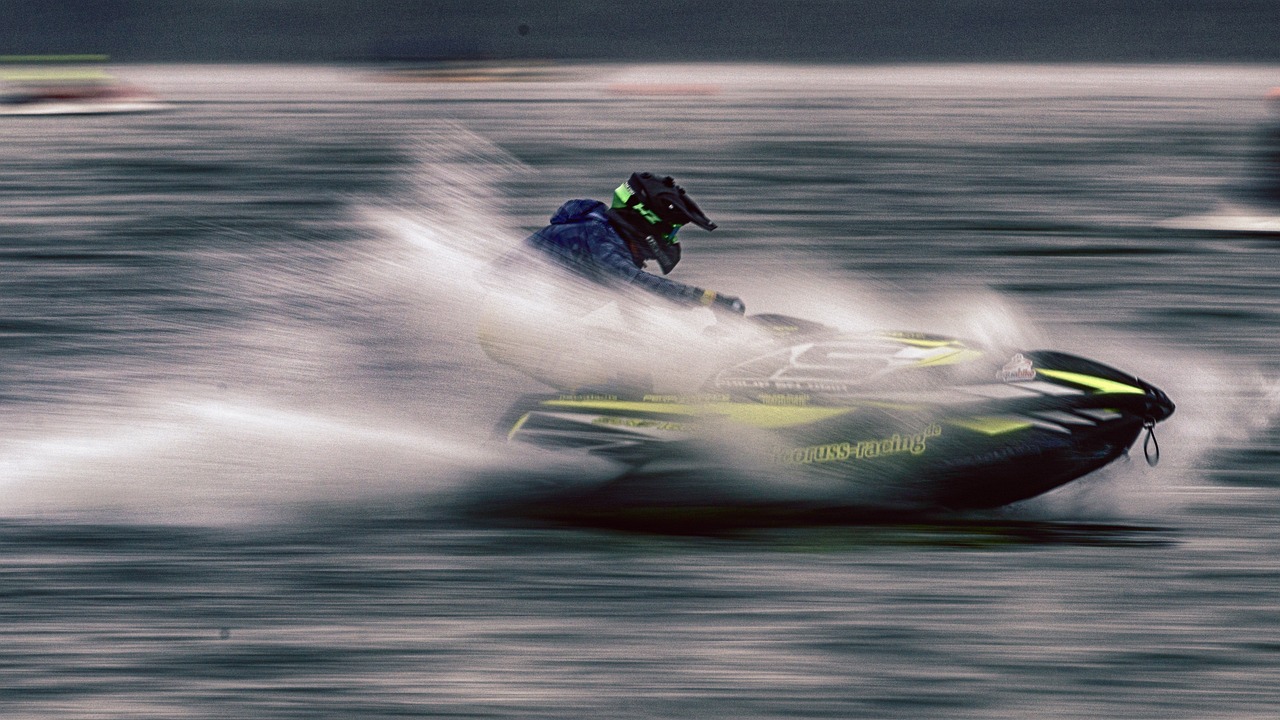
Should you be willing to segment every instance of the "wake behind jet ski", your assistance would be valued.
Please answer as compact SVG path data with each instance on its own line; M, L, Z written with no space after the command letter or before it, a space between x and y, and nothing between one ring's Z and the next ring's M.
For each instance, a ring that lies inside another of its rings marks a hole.
M508 440L615 462L618 479L589 493L592 502L610 504L640 503L652 509L720 502L715 498L668 493L685 479L736 473L748 467L753 474L768 476L783 492L760 502L835 505L873 502L899 508L990 508L1032 498L1102 468L1125 454L1140 436L1171 415L1175 407L1165 393L1134 376L1085 358L1048 350L1014 352L983 349L954 338L914 333L846 334L818 324L778 315L757 315L745 321L763 330L760 341L726 362L697 393L682 395L596 388L588 392L563 392L523 398L510 409L505 430Z

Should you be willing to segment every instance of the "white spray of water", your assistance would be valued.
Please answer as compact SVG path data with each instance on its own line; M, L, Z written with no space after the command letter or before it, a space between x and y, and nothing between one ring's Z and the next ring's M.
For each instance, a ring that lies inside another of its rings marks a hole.
M252 237L191 253L190 259L206 271L202 289L235 319L222 325L190 323L173 334L172 365L149 367L156 381L136 384L108 398L67 396L59 406L38 408L18 419L0 447L0 513L9 516L69 516L173 522L234 522L273 517L295 505L448 490L479 469L501 468L508 461L485 448L489 420L469 406L477 394L509 395L506 390L475 389L495 374L469 373L482 361L468 320L479 291L472 278L483 264L486 247L507 243L494 187L512 161L470 133L448 125L418 148L426 155L400 203L353 202L353 222L332 228L332 243L285 237Z
M351 415L326 416L310 411L271 406L270 401L252 397L195 400L190 394L170 391L167 397L188 397L81 419L38 436L10 442L0 452L0 477L5 489L7 515L85 516L103 519L214 523L258 520L274 517L291 504L403 492L424 486L441 489L477 467L472 445L443 435L435 428L410 426Z
M186 522L236 521L267 516L300 503L362 499L456 489L480 474L504 473L507 481L556 465L540 455L486 442L488 424L513 396L546 388L487 359L476 348L477 314L490 289L481 283L490 261L516 244L524 233L508 224L500 186L528 171L501 149L462 127L447 125L422 142L403 197L381 202L354 201L352 230L360 240L313 249L300 259L295 246L248 247L242 254L208 254L204 258L246 317L227 337L213 339L200 372L209 376L208 385L158 384L107 410L88 408L65 422L49 422L0 446L0 487L5 488L4 514L100 514ZM1122 463L1038 502L1024 513L1067 513L1089 517L1135 514L1168 508L1171 486L1202 483L1201 459L1229 442L1272 429L1280 409L1280 383L1259 371L1224 367L1218 359L1168 347L1142 348L1125 339L1085 336L1047 341L1037 325L999 294L982 288L918 295L835 277L786 272L774 259L743 257L716 266L716 286L743 296L752 311L793 314L846 330L902 329L960 336L982 345L1062 348L1110 362L1168 390L1180 408L1159 430L1165 461L1154 471L1137 462ZM582 353L613 354L676 382L668 390L692 390L716 364L724 337L706 334L710 313L703 311L647 314L622 346L584 346ZM563 308L522 294L506 299L525 303L529 317L552 318ZM390 355L405 376L367 368ZM394 337L364 332L357 331L364 325L394 324ZM1224 398L1250 397L1243 415ZM583 474L595 477L607 469L584 462Z

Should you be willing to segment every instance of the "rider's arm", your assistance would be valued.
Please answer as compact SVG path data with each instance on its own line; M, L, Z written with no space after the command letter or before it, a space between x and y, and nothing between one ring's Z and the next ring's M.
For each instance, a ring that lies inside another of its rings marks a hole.
M588 247L605 279L642 288L659 296L682 305L710 305L716 298L715 292L671 280L665 277L648 273L637 267L624 243L620 239L603 234L598 234L588 239Z

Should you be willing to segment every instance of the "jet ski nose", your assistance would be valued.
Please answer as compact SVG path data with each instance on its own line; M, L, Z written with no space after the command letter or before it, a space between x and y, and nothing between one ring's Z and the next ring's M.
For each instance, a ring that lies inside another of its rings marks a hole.
M1147 417L1154 422L1161 422L1172 415L1176 406L1165 392L1149 384L1144 384L1146 395Z

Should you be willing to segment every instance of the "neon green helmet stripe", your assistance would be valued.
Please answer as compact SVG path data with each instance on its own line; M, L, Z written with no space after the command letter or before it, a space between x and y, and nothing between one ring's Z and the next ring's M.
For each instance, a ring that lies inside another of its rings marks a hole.
M612 206L615 209L623 208L627 206L627 202L632 198L634 194L626 183L624 183L614 190Z
M659 217L641 203L633 201L634 194L627 184L623 182L614 192L612 204L612 208L617 209L629 207L641 214L646 220L652 224L658 224L662 221Z

